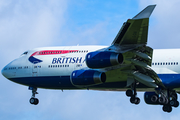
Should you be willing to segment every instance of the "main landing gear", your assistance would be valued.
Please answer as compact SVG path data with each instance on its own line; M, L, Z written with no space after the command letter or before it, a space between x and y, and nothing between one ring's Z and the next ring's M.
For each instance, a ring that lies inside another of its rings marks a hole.
M144 95L144 99L147 104L154 105L162 105L162 109L165 113L166 112L170 113L171 112L173 107L175 107L175 108L179 106L178 98L177 94L175 90L163 89L158 88L153 92L145 92ZM136 98L137 93L136 92L136 83L134 83L131 85L131 89L128 89L126 92L126 94L129 98L130 96L130 102L134 104L139 104L140 102L140 100L137 96Z
M167 90L163 90L161 91L157 91L159 92L159 96L154 95L153 97L152 95L151 101L156 102L157 104L157 102L161 105L163 105L162 109L165 113L166 112L170 113L172 111L172 107L176 107L175 108L179 106L179 103L177 99L177 93L174 91Z
M37 89L36 87L29 87L29 90L32 90L32 96L29 101L31 104L37 105L39 102L39 101L36 97L35 99L35 94L38 94Z
M170 113L172 111L172 107L176 107L175 108L179 106L179 102L177 100L177 93L173 90L165 90L159 89L161 90L156 90L156 93L150 97L151 104L161 105L163 106L162 109L165 113L166 112Z
M128 89L126 92L126 94L129 98L130 96L130 101L133 105L134 104L138 105L140 102L140 98L137 97L136 86L136 82L135 82L131 85L131 89Z

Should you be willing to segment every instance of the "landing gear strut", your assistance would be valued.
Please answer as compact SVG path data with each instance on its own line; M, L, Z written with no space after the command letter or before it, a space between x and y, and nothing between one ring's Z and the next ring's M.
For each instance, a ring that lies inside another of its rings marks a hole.
M29 101L31 104L37 105L39 102L40 101L36 98L35 97L36 94L38 94L37 89L36 87L29 87L29 90L32 90L32 96Z
M130 96L130 101L132 104L136 104L136 105L140 103L140 99L137 97L136 86L136 82L135 82L131 85L131 89L128 89L126 92L126 94L129 98Z

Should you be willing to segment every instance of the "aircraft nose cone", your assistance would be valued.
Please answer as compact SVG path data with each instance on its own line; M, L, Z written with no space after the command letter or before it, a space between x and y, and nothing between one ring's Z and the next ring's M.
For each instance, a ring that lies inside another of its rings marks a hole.
M5 66L1 71L1 73L3 76L7 78L7 71L6 73L7 68Z
M1 74L5 77L6 77L5 67L1 70Z

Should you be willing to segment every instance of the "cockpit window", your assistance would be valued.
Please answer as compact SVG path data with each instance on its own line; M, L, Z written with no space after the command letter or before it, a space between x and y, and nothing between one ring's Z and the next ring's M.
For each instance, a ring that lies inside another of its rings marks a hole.
M22 54L23 55L27 55L28 52L27 51Z

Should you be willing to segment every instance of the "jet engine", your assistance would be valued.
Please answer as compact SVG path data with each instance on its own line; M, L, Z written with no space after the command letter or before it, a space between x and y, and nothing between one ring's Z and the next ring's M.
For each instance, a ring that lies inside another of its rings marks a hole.
M112 66L120 64L123 62L123 55L121 53L107 52L91 52L87 54L86 57L86 65L90 68L103 68Z
M72 72L71 76L71 80L72 84L79 86L87 86L91 85L104 83L106 80L106 74L104 72L100 72L95 70L76 70Z

